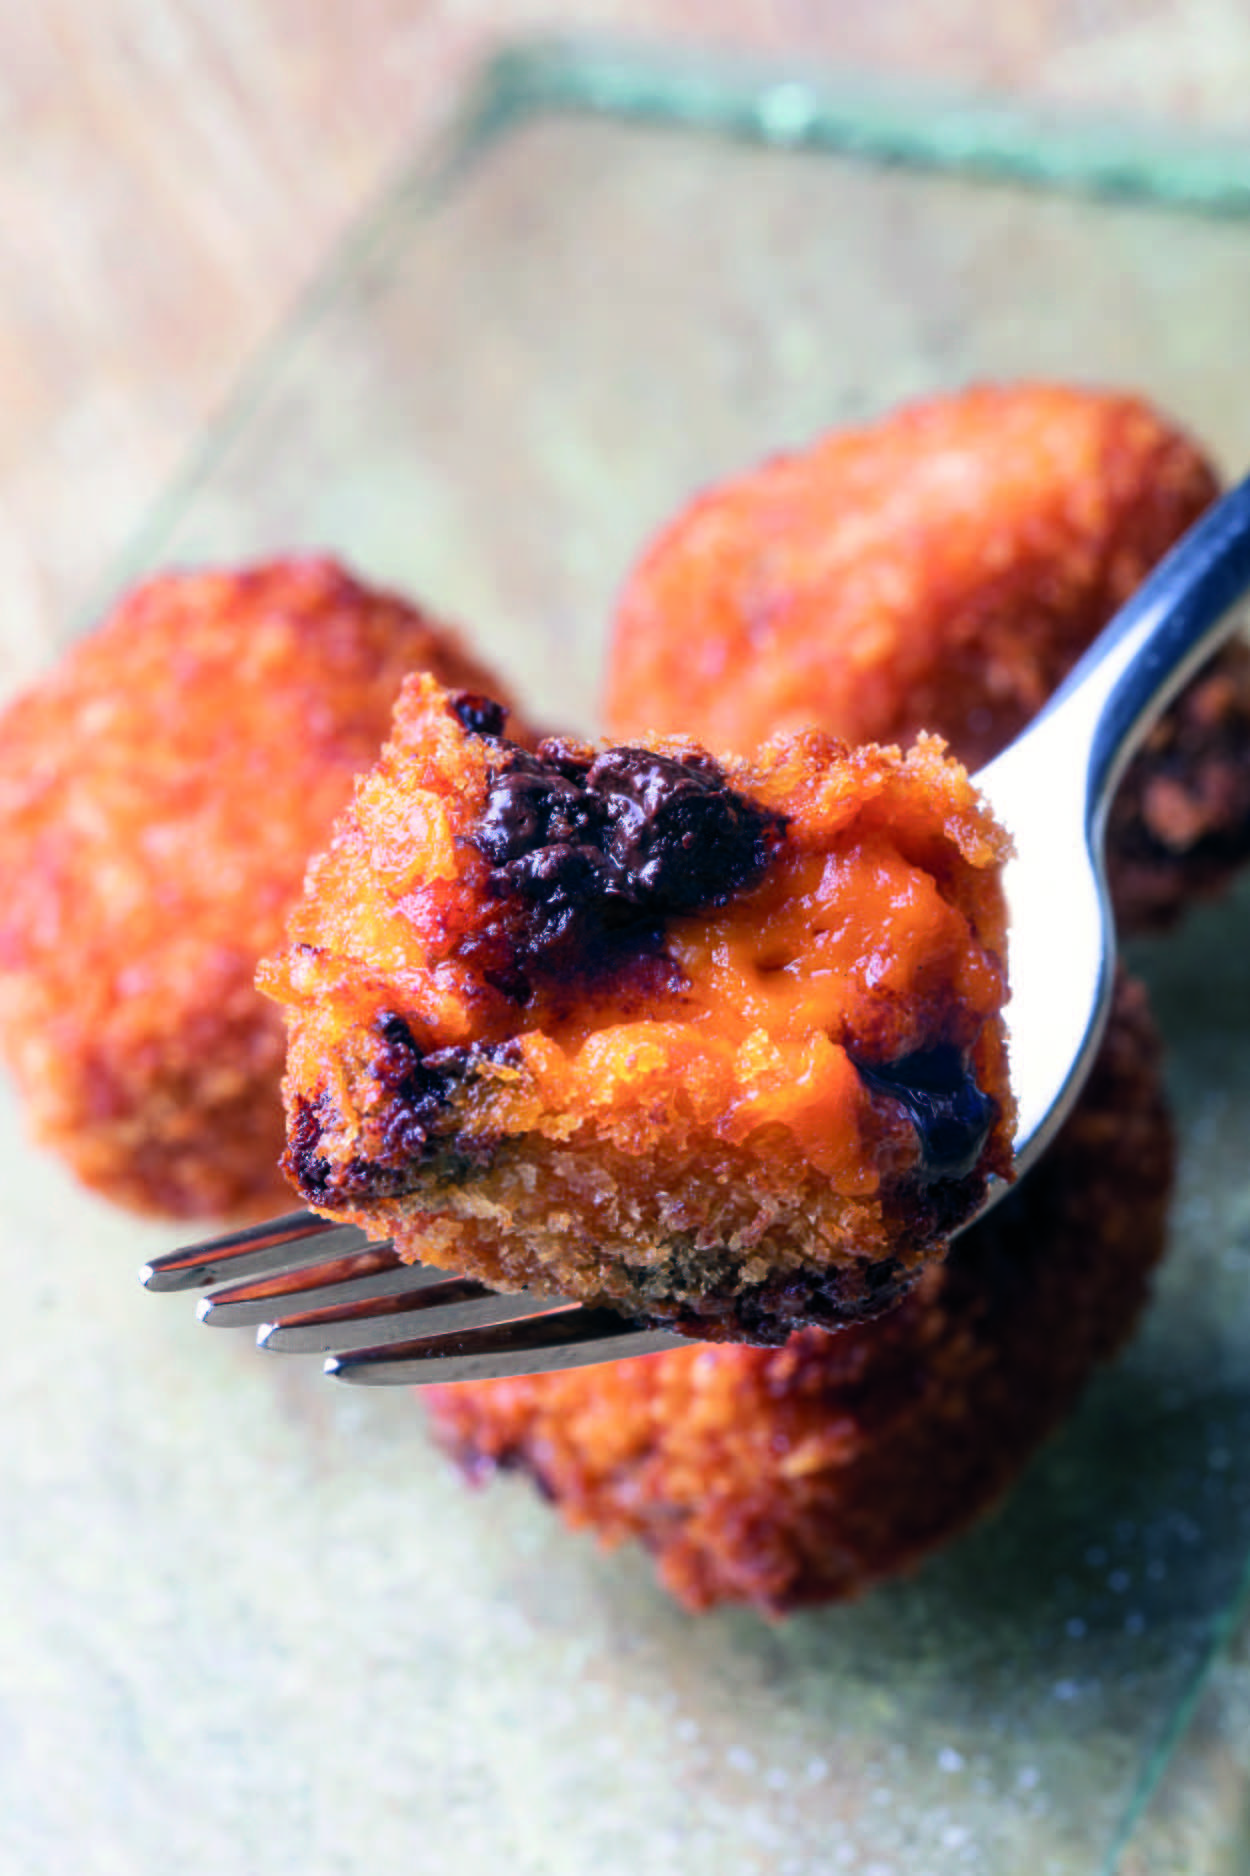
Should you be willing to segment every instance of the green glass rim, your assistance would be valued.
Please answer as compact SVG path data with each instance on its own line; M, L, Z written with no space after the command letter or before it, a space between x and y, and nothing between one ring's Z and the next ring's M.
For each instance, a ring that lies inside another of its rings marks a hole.
M502 45L475 71L443 137L404 161L342 238L326 263L242 369L224 400L70 628L84 631L121 590L153 563L174 522L244 423L274 372L405 219L438 202L497 140L543 118L582 116L843 158L870 166L907 168L1054 193L1082 195L1225 218L1250 217L1250 145L1181 137L1160 126L1108 126L985 95L952 96L920 84L887 83L859 72L818 70L703 51L555 36Z
M987 92L947 92L924 82L891 81L856 70L816 70L790 63L769 65L713 54L555 37L502 48L483 66L468 96L460 131L466 144L530 115L570 112L643 120L789 148L809 148L861 160L1176 207L1191 212L1241 216L1250 214L1250 147L1230 138L1187 136L1161 124L1105 123Z

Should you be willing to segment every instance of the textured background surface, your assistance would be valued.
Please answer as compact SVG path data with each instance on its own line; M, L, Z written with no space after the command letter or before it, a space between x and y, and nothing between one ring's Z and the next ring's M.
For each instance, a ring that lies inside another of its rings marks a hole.
M502 31L601 29L671 41L718 44L1012 92L1120 116L1164 115L1210 126L1243 124L1250 57L1250 14L1239 0L953 0L938 8L906 0L513 0L505 10L481 0L192 0L51 0L39 7L7 6L0 21L0 684L37 666L43 627L81 605L259 341L268 334L343 227L415 141L430 136L446 115L467 70Z

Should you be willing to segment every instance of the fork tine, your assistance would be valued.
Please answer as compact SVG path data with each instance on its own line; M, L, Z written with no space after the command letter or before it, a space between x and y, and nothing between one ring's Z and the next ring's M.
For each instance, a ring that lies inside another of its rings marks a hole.
M314 1252L320 1262L333 1254L342 1255L358 1251L369 1241L356 1226L340 1224L308 1211L301 1211L175 1250L144 1264L139 1277L149 1291L172 1291L203 1287L228 1276L238 1280L276 1274L306 1264Z
M367 1244L352 1257L329 1259L278 1276L214 1288L196 1307L200 1321L212 1327L237 1328L269 1324L284 1313L302 1314L416 1292L446 1284L451 1273L428 1266L403 1262L388 1244Z
M429 1384L516 1376L586 1365L692 1345L689 1339L665 1330L639 1328L622 1319L615 1311L564 1303L540 1315L460 1334L422 1337L394 1348L378 1346L326 1359L325 1374L342 1381L360 1385Z
M324 1371L344 1381L368 1385L414 1384L519 1375L653 1352L689 1343L671 1332L636 1328L611 1310L586 1308L562 1298L495 1292L474 1280L401 1259L389 1241L371 1242L360 1229L302 1211L173 1251L144 1265L140 1279L150 1291L208 1289L197 1310L201 1320L215 1327L257 1326L259 1345L275 1352L331 1352Z
M267 1322L257 1333L258 1346L276 1352L341 1354L352 1350L412 1340L415 1328L425 1337L457 1332L536 1314L545 1301L529 1294L500 1294L475 1281L440 1274L444 1281L402 1296L380 1295L375 1299L304 1311Z

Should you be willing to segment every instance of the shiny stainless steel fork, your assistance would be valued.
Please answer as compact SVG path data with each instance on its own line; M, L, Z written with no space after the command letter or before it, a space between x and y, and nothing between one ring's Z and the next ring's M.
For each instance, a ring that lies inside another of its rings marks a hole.
M1018 1175L1032 1164L1067 1115L1097 1049L1110 998L1115 946L1101 853L1107 808L1123 768L1153 721L1233 623L1236 604L1250 587L1250 478L1206 513L1101 634L1033 725L974 779L999 820L1012 832L1017 852L1004 873L1011 927L1009 1019L1013 1082L1019 1109L1014 1155ZM470 1279L402 1261L389 1243L371 1243L355 1228L299 1212L155 1259L141 1274L149 1290L210 1289L198 1312L212 1326L259 1326L258 1343L269 1350L328 1352L325 1371L343 1381L384 1384L481 1379L584 1364L683 1345L671 1332L638 1328L613 1312L529 1293L499 1294ZM1006 1189L1000 1185L988 1195L987 1210Z

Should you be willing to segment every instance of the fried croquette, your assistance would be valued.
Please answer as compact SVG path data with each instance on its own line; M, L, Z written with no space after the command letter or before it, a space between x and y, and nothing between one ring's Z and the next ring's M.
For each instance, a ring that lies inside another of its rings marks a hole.
M368 590L327 560L291 559L240 571L163 574L136 588L98 629L0 717L0 1044L15 1075L37 1139L61 1152L88 1186L141 1210L174 1215L248 1215L289 1208L292 1195L281 1174L283 1031L277 1013L253 988L258 957L279 942L309 854L324 842L357 774L377 757L403 673L426 666L454 684L478 688L497 683L440 627L403 601Z
M978 1205L990 1173L1009 1176L1013 1115L1004 1048L1004 837L942 744L922 737L910 752L848 747L819 731L772 742L752 761L719 762L690 741L597 749L556 738L527 753L505 737L503 710L420 677L404 683L391 740L310 873L285 954L264 965L258 982L285 1006L288 1029L288 1172L312 1207L394 1240L401 1252L505 1288L563 1293L707 1339L778 1343L796 1325L861 1320L896 1300Z
M1250 856L1250 645L1235 639L1221 649L1158 720L1126 774L1111 804L1106 837L1110 883L1118 921L1125 932L1164 930L1174 923L1189 901L1218 894Z
M1195 444L1138 398L1053 385L1023 384L960 391L902 409L867 427L837 432L709 490L666 527L627 578L617 611L605 703L609 732L620 737L680 731L719 749L749 750L767 737L813 723L851 741L908 742L922 729L938 733L974 772L1018 735L1119 605L1217 494L1217 476ZM1114 900L1125 930L1169 922L1195 890L1213 890L1250 852L1250 652L1237 643L1224 649L1169 714L1128 775L1108 844ZM1224 728L1210 736L1213 710Z
M475 1480L508 1466L529 1472L572 1527L593 1529L608 1545L636 1537L653 1551L664 1587L692 1610L740 1600L773 1615L862 1592L962 1529L999 1497L1076 1397L1094 1367L1122 1344L1137 1318L1163 1245L1172 1160L1171 1130L1157 1066L1158 1046L1142 987L1122 978L1103 1045L1082 1097L1046 1155L996 1208L957 1239L946 1264L929 1269L897 1308L877 1321L837 1332L802 1329L780 1350L711 1346L522 1379L438 1387L425 1391L439 1437Z

